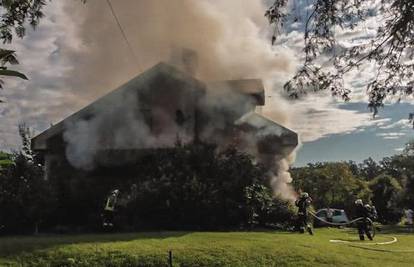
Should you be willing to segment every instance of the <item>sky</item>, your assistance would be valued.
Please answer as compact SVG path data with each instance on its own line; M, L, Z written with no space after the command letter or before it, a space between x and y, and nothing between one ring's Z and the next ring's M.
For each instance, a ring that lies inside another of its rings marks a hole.
M389 156L401 153L406 143L412 140L414 131L411 124L408 121L408 114L414 110L413 105L408 103L401 103L399 104L387 105L382 108L376 118L370 118L363 124L349 132L331 134L313 141L304 143L297 154L294 166L303 166L309 163L335 161L346 161L351 160L356 162L360 162L370 157L377 161ZM341 109L353 111L359 114L365 114L372 115L367 108L366 103L351 103L341 105Z
M130 79L157 62L159 53L155 53L151 48L165 41L159 36L176 31L180 38L171 44L204 45L211 40L193 34L197 31L197 22L207 23L209 32L203 31L204 36L213 36L212 47L205 47L205 51L217 52L217 58L225 58L220 66L237 72L227 74L238 78L247 71L264 80L266 87L266 105L261 112L300 134L302 145L297 151L295 166L302 166L310 162L345 160L361 161L366 158L371 157L377 160L401 152L405 143L411 139L414 132L407 119L409 113L414 111L413 101L410 97L397 104L390 98L375 119L367 108L365 86L372 77L374 66L368 65L349 75L345 83L353 90L352 100L346 103L325 93L305 96L294 102L283 97L282 85L293 74L301 59L303 20L309 10L305 5L307 1L296 1L295 12L300 19L281 32L276 48L269 45L269 28L263 16L265 7L260 1L242 0L232 0L220 2L208 0L198 1L206 11L190 11L182 13L195 16L194 25L188 26L188 21L175 25L173 20L170 25L156 17L157 5L149 5L145 12L155 14L149 19L139 19L139 4L127 6L118 1L113 1L114 9L118 11L126 33L130 37L134 53L142 60L137 66L108 8L102 1L91 0L86 5L73 1L52 1L45 10L46 15L36 30L28 30L27 36L23 40L16 39L9 48L16 50L20 63L16 68L29 76L29 82L7 77L4 91L0 91L0 98L6 102L0 105L0 149L8 151L18 149L17 124L24 122L38 133ZM338 36L343 36L341 45L348 45L365 40L374 34L378 18L373 11L373 16L352 33L338 31ZM157 28L149 34L153 26ZM170 12L167 7L163 12Z

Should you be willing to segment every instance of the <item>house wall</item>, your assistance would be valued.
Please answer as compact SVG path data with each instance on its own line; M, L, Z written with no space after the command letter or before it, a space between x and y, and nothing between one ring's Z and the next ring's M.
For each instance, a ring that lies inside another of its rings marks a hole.
M149 82L148 86L138 91L138 95L140 110L146 119L150 124L151 134L159 138L172 137L174 144L177 138L185 142L192 142L197 134L197 129L196 116L199 100L205 92L196 85L166 76L161 76Z

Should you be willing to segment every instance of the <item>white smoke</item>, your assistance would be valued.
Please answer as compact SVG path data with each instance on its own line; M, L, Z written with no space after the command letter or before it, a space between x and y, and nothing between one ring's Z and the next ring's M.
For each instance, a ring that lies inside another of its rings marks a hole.
M135 0L113 1L113 7L127 36L133 50L129 49L107 5L102 0L89 0L85 6L72 3L68 3L67 9L80 19L78 27L83 49L68 53L74 62L70 83L75 88L79 88L78 94L92 100L109 91L160 61L166 61L170 56L171 51L178 47L190 48L197 52L199 59L197 77L203 81L254 78L264 79L268 87L273 89L273 80L278 77L285 77L293 72L295 66L294 55L287 49L280 48L276 51L272 48L269 39L268 24L264 15L266 8L262 1L240 0L215 1L211 0ZM94 165L93 156L103 141L96 137L102 135L102 128L111 130L103 136L112 134L111 138L114 147L141 147L157 145L159 148L176 140L176 129L171 130L171 135L153 139L142 119L131 113L139 104L134 100L122 99L121 104L116 111L110 107L104 106L95 112L90 120L82 120L66 125L65 139L68 143L67 155L71 163L77 167L90 168ZM276 193L291 199L292 193L289 185L291 178L287 171L291 156L282 154L273 156L271 165L271 183ZM286 123L290 113L278 107L270 113L271 118L282 124ZM228 93L224 98L207 97L206 102L219 99L226 105L231 106L232 100ZM284 101L272 99L276 106L283 106ZM219 128L222 121L217 120L214 126ZM207 129L204 134L212 136ZM230 96L240 97L234 93Z

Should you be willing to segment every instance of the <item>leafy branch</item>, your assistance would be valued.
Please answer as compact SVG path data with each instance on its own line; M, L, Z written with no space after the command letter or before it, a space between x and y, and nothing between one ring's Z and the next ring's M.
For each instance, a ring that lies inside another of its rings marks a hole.
M349 100L351 89L345 87L343 80L344 75L363 66L367 63L374 63L376 67L375 77L367 85L367 92L369 99L369 106L376 115L378 107L382 106L385 99L390 96L396 96L401 97L413 94L414 52L413 48L414 42L414 0L396 0L390 1L382 0L376 4L375 0L313 0L312 11L306 18L304 25L304 46L303 50L305 55L302 66L293 78L285 84L284 88L290 96L296 98L306 93L329 89L334 96L340 96L345 100ZM340 44L335 31L339 29L353 31L375 12L381 20L376 30L376 35L367 42L345 46ZM276 28L283 27L288 19L293 15L288 5L289 0L275 0L265 14L271 25ZM321 61L325 63L323 68L319 65ZM276 36L272 36L272 41L276 40Z

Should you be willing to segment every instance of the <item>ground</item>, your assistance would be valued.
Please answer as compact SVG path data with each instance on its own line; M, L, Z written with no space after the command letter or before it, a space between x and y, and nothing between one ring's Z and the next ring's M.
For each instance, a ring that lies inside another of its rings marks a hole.
M258 232L162 232L63 236L52 235L33 237L5 237L0 239L0 266L109 266L113 267L124 266L168 266L168 252L172 250L174 266L380 266L413 266L414 258L414 233L405 228L399 228L385 229L376 236L374 243L367 241L363 244L358 241L355 229L317 228L313 237L307 234L268 231ZM349 243L332 243L332 239L349 241ZM373 244L394 241L393 237L397 238L397 242L390 244Z

